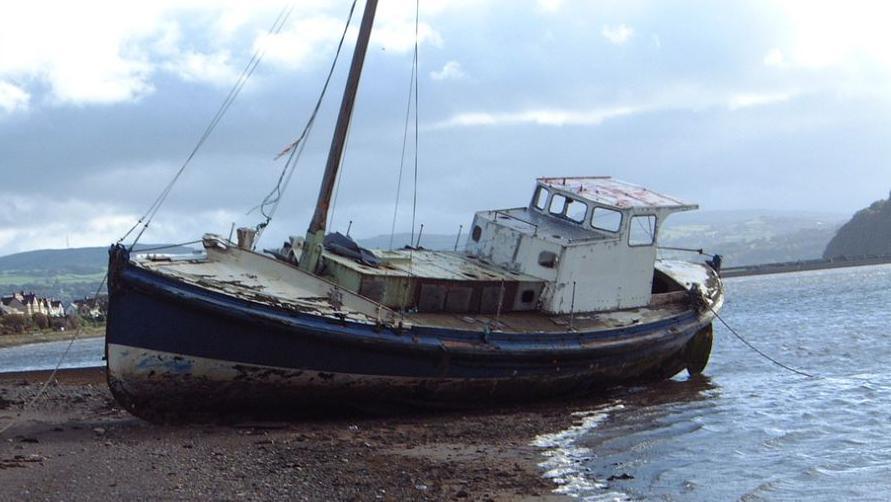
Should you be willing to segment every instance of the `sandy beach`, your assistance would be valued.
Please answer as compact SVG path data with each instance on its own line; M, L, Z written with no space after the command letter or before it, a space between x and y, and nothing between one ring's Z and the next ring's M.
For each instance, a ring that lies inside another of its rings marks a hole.
M541 497L558 499L550 493L555 486L541 476L541 452L529 443L537 434L556 431L569 425L572 406L549 404L474 412L431 412L389 416L345 415L290 418L286 421L267 421L222 419L202 424L154 425L132 416L118 407L106 387L101 369L63 370L31 409L22 410L47 376L45 372L0 375L0 428L22 412L15 424L0 437L0 500L93 500L102 499L197 500L409 500L512 500Z

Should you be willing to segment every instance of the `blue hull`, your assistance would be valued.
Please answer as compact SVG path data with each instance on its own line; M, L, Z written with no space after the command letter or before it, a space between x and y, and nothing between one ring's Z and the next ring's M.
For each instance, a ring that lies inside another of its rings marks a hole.
M390 403L459 406L579 394L611 386L669 378L686 367L686 347L695 334L710 327L710 320L692 309L658 321L621 328L586 332L542 333L488 333L420 326L399 330L292 311L219 293L166 277L133 265L123 248L111 248L107 345L109 385L117 400L130 411L144 416L159 412L242 407L290 408L329 404L358 407Z

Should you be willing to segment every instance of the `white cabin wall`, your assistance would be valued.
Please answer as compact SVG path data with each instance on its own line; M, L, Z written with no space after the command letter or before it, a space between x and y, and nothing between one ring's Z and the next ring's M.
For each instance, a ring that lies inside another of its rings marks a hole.
M557 271L560 261L560 256L562 252L562 246L556 244L539 238L527 235L522 235L522 241L515 260L519 268L517 271L527 275L533 276L548 281L555 281L557 277ZM557 257L557 261L556 266L552 268L544 267L539 264L539 255L546 251L554 253Z
M504 227L492 221L481 218L475 221L474 225L479 225L482 229L482 233L479 244L479 256L492 263L510 270L516 271L517 268L512 259L516 251L521 244L522 234L513 229Z
M652 281L656 252L656 246L629 247L625 241L619 239L566 247L559 263L557 278L552 290L548 291L543 300L544 310L555 313L583 312L638 307L647 305L651 300ZM573 281L576 282L574 308L572 304Z
M472 237L468 238L465 251L469 254L512 271L536 277L548 281L556 281L557 273L557 267L549 268L539 265L538 258L541 252L550 251L559 257L561 253L561 246L557 244L517 230L503 226L487 218L476 216L471 227L471 233L474 226L480 226L482 232L479 242L473 241Z

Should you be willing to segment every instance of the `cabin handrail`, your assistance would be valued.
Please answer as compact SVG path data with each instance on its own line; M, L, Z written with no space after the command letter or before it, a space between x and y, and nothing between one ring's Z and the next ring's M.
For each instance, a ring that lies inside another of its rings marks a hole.
M532 222L512 215L508 213L504 212L504 210L494 210L495 219L497 219L500 214L510 219L513 219L532 226L534 229L533 235L537 235L538 229L539 228L538 224Z

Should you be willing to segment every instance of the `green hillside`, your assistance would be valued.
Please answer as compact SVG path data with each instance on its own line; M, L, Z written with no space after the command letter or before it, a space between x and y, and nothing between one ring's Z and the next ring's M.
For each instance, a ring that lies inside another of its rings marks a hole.
M87 247L83 248L38 250L22 252L0 257L0 294L7 294L13 291L21 290L60 299L66 302L94 294L104 277L108 258L108 247ZM164 252L188 253L194 249L181 247L168 249ZM137 245L137 250L159 246L153 244Z

